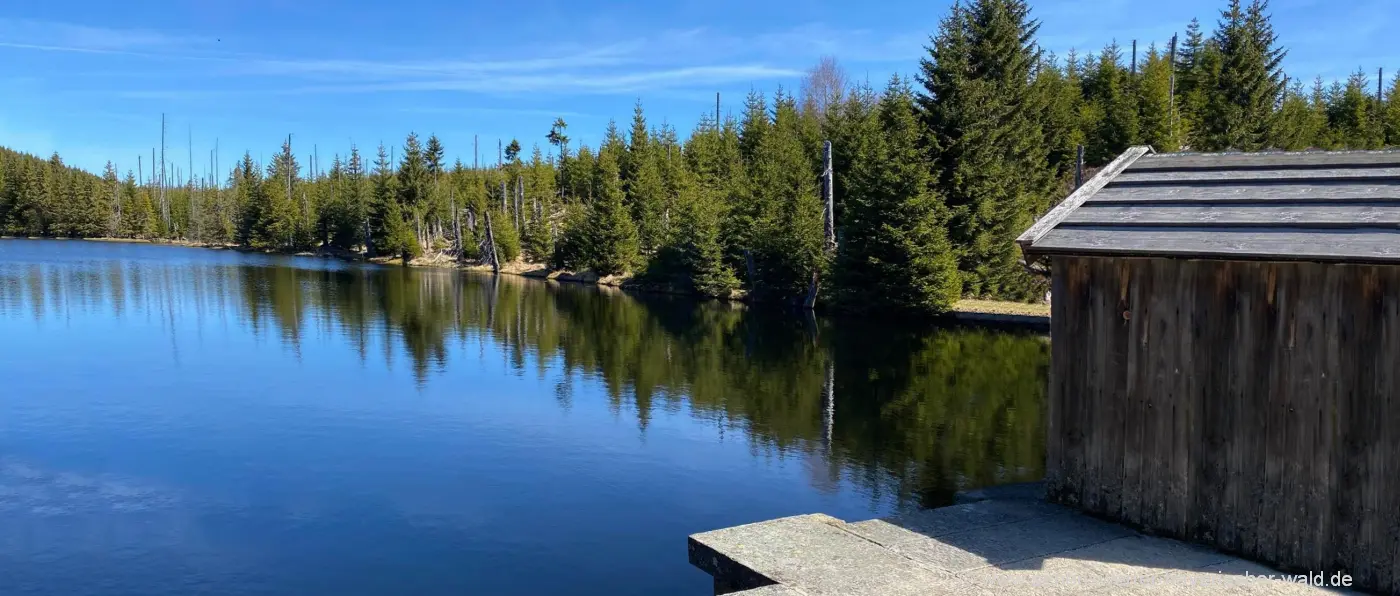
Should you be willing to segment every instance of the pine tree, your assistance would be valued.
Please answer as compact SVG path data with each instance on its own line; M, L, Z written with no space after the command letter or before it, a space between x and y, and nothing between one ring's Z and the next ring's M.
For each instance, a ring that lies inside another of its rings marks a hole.
M975 0L965 7L957 4L941 24L928 57L921 61L921 112L935 151L933 170L938 177L935 187L951 209L949 235L957 250L966 293L1026 299L1040 294L1040 284L1022 269L1014 239L1048 208L1053 174L1048 164L1046 144L1039 122L1031 93L1031 67L1038 61L1039 51L1032 40L1039 23L1030 18L1028 5L1023 0Z
M935 315L948 309L962 294L957 261L944 227L945 215L942 202L934 192L931 162L921 146L922 131L917 118L914 97L907 83L895 76L880 101L878 111L880 134L860 147L852 170L845 232L836 267L838 300L844 307L854 310L881 312L891 310Z

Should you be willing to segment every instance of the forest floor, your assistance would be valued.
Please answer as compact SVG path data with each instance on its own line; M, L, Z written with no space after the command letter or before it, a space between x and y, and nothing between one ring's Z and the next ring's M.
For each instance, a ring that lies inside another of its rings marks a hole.
M623 287L639 291L661 293L684 293L676 290L650 285L643 286L632 282L632 277L616 275L601 277L591 272L578 273L554 270L543 264L516 261L504 265L500 273L542 279L616 287ZM1027 303L981 299L963 299L956 303L949 313L955 317L971 320L993 320L997 317L1023 317L1046 318L1050 317L1050 305L1046 303ZM402 259L395 257L379 257L368 259L353 251L335 250L304 251L293 253L279 253L275 251L255 251L233 245L219 245L178 240L173 241L124 238L87 238L88 241L160 244L276 254L287 254L397 265L402 264ZM450 255L443 253L433 253L413 259L408 264L413 267L461 269L490 274L492 267L488 264L471 262L459 263ZM742 293L737 293L732 299L742 301Z

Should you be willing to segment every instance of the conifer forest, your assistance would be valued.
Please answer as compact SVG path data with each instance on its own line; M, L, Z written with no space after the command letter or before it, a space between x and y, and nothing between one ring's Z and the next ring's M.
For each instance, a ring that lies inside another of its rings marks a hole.
M1385 82L1380 71L1356 72L1345 80L1328 81L1282 70L1285 52L1270 22L1267 0L1227 0L1219 13L1188 24L1179 38L1108 45L1096 53L1054 55L1037 44L1037 21L1027 0L968 0L949 9L911 79L893 77L877 88L848 78L834 57L815 65L797 90L752 91L738 109L708 113L684 135L645 112L640 99L630 119L611 124L597 147L572 142L563 118L535 139L511 139L479 152L490 159L451 160L440 138L409 133L399 146L316 148L328 161L285 139L268 164L255 161L251 150L231 160L214 154L185 156L176 139L121 171L112 162L98 175L68 167L58 154L45 158L0 148L0 235L134 238L293 252L310 251L410 259L427 254L464 262L528 262L568 271L621 275L711 296L743 294L760 301L816 304L844 310L939 314L962 296L1028 301L1044 297L1046 283L1023 268L1013 239L1072 189L1079 146L1090 171L1137 143L1165 151L1373 149L1400 144L1400 75ZM832 218L826 215L825 180L831 180ZM825 142L831 146L829 179L824 164ZM453 150L468 156L478 152L469 145Z

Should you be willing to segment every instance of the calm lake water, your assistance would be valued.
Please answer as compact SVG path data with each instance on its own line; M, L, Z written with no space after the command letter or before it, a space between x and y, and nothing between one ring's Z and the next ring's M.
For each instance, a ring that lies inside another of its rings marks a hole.
M849 320L825 320L525 279L175 247L62 241L0 240L0 593L84 595L273 594L710 595L710 578L687 564L685 537L690 533L794 514L822 512L853 521L950 502L957 489L1035 479L1042 475L1048 342L1035 334L963 328L916 331Z

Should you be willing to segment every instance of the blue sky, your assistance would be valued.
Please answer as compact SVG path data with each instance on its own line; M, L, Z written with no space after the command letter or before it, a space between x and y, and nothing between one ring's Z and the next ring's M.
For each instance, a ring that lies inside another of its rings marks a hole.
M852 75L880 84L892 73L910 74L949 3L725 0L654 2L505 2L276 0L128 2L78 0L59 2L8 2L0 11L0 144L43 155L57 150L72 164L97 171L110 158L124 171L159 144L160 113L167 113L170 151L184 163L192 130L196 169L201 173L217 137L224 166L245 150L269 156L289 132L300 156L318 147L323 165L355 142L365 151L380 142L400 143L409 130L440 135L450 156L471 162L473 134L480 135L483 159L494 157L496 139L518 137L527 148L542 139L556 115L569 121L571 138L595 145L610 117L625 121L640 97L652 123L669 122L685 134L721 92L725 110L737 109L744 92L794 86L802 71L824 54L835 55ZM1358 68L1400 70L1400 47L1384 38L1400 24L1400 7L1391 0L1273 0L1272 9L1280 39L1290 49L1285 68L1294 76L1342 77ZM1070 48L1095 51L1111 40L1163 43L1195 16L1212 25L1224 0L1130 1L1040 0L1033 3L1043 46L1062 55Z

